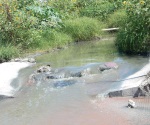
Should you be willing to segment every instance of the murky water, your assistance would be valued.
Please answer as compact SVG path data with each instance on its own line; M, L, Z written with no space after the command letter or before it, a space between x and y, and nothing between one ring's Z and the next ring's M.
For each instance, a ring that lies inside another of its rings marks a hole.
M14 80L12 84L15 86L17 82L21 82L24 86L19 91L16 95L16 98L12 99L2 100L0 103L0 125L42 125L40 124L47 125L103 125L101 117L103 117L103 109L96 106L93 102L93 100L96 100L98 94L103 94L109 90L119 86L119 83L104 83L99 81L104 80L113 80L122 79L139 70L146 64L148 63L149 59L148 57L137 56L131 57L119 55L114 47L112 40L103 40L99 41L94 41L85 43L85 42L72 45L70 47L63 50L56 51L50 54L47 54L37 57L37 65L32 68L27 68L21 71L18 79ZM73 66L82 66L93 63L99 63L102 62L115 62L119 65L119 69L113 72L108 72L107 74L103 75L98 74L96 75L87 76L83 78L78 78L77 83L66 87L58 88L51 87L50 83L48 84L40 83L40 82L34 85L25 85L29 76L35 69L41 65L48 64L50 63L54 68ZM120 121L116 119L113 124L108 122L108 125L115 125ZM115 114L113 118L116 118ZM118 125L123 125L122 123Z

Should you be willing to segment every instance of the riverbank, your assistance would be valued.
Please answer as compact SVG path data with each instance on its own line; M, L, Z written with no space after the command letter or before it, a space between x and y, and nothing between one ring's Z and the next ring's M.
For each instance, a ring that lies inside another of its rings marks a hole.
M48 28L45 29L31 30L31 36L27 36L30 38L26 38L29 40L24 40L23 42L17 43L18 44L12 42L12 44L2 43L0 47L0 62L4 62L8 61L12 58L15 58L20 56L25 55L29 53L33 53L47 51L47 52L51 51L55 49L66 48L64 47L69 46L70 43L74 43L82 41L89 41L93 39L102 38L102 34L105 34L102 32L102 28L104 28L105 24L100 21L99 20L86 17L81 17L79 18L66 20L64 23L65 23L65 27L62 27L58 29L54 29Z

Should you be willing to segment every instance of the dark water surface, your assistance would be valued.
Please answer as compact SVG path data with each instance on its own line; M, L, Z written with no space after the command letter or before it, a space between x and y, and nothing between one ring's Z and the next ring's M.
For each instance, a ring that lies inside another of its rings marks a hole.
M32 68L27 68L20 72L20 77L16 80L21 82L26 83L28 77L35 69L41 65L50 64L55 68L66 67L71 66L75 66L75 67L104 62L115 62L119 65L119 69L115 71L111 71L105 74L98 74L87 76L83 78L76 78L77 82L76 83L66 87L55 88L48 84L41 83L39 82L34 85L28 86L23 86L21 90L17 94L15 99L2 100L0 103L0 125L54 125L102 125L98 117L101 112L92 102L93 98L96 99L98 94L101 95L109 90L119 86L119 83L104 83L98 81L105 80L113 80L122 79L134 73L139 70L150 61L148 57L136 56L131 57L127 56L119 55L116 50L113 44L113 40L102 40L100 41L96 41L79 43L71 46L63 50L56 51L50 54L47 54L37 57L37 65ZM90 116L93 115L93 118ZM114 123L111 125L115 125Z

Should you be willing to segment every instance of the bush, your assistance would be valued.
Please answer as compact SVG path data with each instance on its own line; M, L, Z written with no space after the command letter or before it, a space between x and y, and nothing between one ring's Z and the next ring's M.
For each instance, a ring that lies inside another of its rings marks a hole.
M98 20L86 17L81 17L83 18L79 18L72 20L68 20L64 22L65 27L64 27L63 31L68 34L72 36L72 38L76 41L84 40L88 40L100 34L101 33L101 29L103 26L103 24L98 21Z
M109 28L115 27L119 27L123 26L126 22L127 18L127 15L124 9L120 10L118 10L113 13L114 14L109 15L107 24Z
M36 30L47 28L47 27L52 28L59 27L61 24L61 20L59 15L54 9L49 6L45 4L38 3L37 1L33 0L29 0L25 1L21 0L22 1L16 0L12 1L10 0L6 1L4 0L0 0L0 20L2 20L0 23L0 42L14 43L14 45L17 45L19 43L23 43L21 42L27 41L29 42L31 37L30 33L27 31L33 30L37 31Z
M105 20L107 18L108 14L113 13L115 9L115 7L113 3L111 2L106 1L102 2L104 1L98 1L100 2L93 1L92 3L86 6L80 10L80 14L81 16L85 16L95 18L102 19L100 20Z
M13 57L19 56L19 50L15 47L10 45L6 46L1 45L0 50L0 63L8 61L12 58L15 58Z
M120 31L117 36L116 43L118 47L118 49L122 52L129 54L145 54L149 52L147 51L150 51L150 31L150 12L149 14L150 8L150 1L148 0L138 2L140 1L138 0L134 0L132 1L124 1L123 3L126 9L127 15L128 17L127 22Z
M63 16L61 17L65 19L69 18L73 18L78 16L78 12L80 7L78 5L78 1L76 0L50 0L52 1L48 1L48 4L52 7L56 9L57 9L57 11Z

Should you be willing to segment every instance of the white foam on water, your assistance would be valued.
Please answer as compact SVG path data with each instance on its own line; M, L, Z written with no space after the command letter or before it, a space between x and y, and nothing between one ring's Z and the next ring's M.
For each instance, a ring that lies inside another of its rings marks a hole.
M15 90L11 85L11 83L15 77L16 78L18 76L19 70L20 70L27 67L31 65L31 63L25 62L6 62L1 64L0 65L0 95L12 96L13 95Z
M134 87L138 87L143 81L144 79L145 81L145 77L141 77L137 78L129 80L124 81L121 86L121 90L124 89L126 89ZM126 78L127 79L136 77L140 76L145 75L150 71L150 63L148 64L141 69L141 70Z

